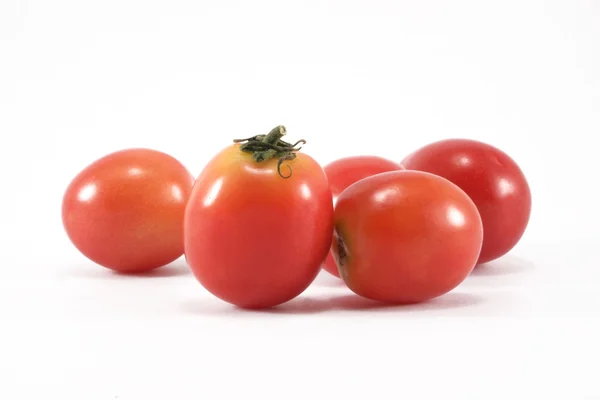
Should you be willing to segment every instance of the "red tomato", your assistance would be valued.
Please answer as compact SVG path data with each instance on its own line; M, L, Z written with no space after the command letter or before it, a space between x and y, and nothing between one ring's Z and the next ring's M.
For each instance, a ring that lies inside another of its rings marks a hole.
M323 167L328 178L332 192L334 205L342 192L350 185L364 178L381 173L386 172L404 169L401 165L387 159L375 156L354 156L338 159ZM323 266L326 271L339 278L339 273L336 265L331 253L329 253Z
M444 294L459 285L472 271L479 255L483 233L480 217L474 204L464 192L451 182L432 174L414 171L397 171L379 174L362 180L350 186L339 197L334 214L335 232L332 250L344 281L351 290L364 297L383 302L402 304L422 302Z
M130 273L147 271L170 263L183 254L183 219L186 203L191 193L194 178L179 161L164 153L147 149L128 149L109 154L89 165L72 180L63 197L62 210L63 223L69 238L81 253L98 264L116 271Z
M519 167L508 155L496 148L481 142L464 139L451 139L433 143L419 149L407 157L402 163L407 169L424 171L444 177L462 188L471 198L477 206L483 222L484 238L479 263L484 263L498 258L510 251L518 242L524 233L530 217L532 200L529 186L525 177Z
M196 181L185 215L184 236L186 259L199 282L210 292L220 299L243 308L268 308L291 300L305 290L315 278L331 244L333 231L333 208L331 194L325 173L318 163L306 154L296 154L296 148L280 140L286 129L278 126L271 133L252 138L241 145L237 143L226 148L210 161Z

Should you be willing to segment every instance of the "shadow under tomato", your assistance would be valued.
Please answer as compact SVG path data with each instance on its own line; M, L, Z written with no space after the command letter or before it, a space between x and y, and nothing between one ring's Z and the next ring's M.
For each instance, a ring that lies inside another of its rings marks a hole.
M131 273L124 273L111 270L95 264L82 266L76 266L70 267L67 273L69 277L96 279L133 279L156 278L167 278L191 275L191 272L184 260L176 260L168 265L145 272Z
M170 277L185 276L191 274L191 272L187 266L183 263L174 263L169 265L155 269L150 271L138 273L125 273L113 272L113 275L121 277L129 277L152 278L163 278Z
M321 270L319 274L315 280L311 285L317 287L330 288L345 288L346 286L342 279L336 277L324 270Z
M293 314L298 313L305 313L312 310L319 312L330 311L367 311L372 312L376 311L397 312L450 309L470 306L481 303L482 299L474 295L462 293L449 293L445 295L427 302L413 304L401 305L383 303L358 296L359 295L350 294L322 299L305 299L299 298L264 312Z
M535 268L533 262L513 255L507 255L496 260L476 266L474 270L472 271L471 276L476 277L495 277L525 273Z
M357 295L349 294L324 298L306 297L302 296L273 308L256 310L239 308L214 299L208 303L198 302L185 304L185 311L203 315L230 315L242 313L253 314L287 314L291 315L314 314L329 312L359 312L363 311L374 312L412 312L435 311L468 307L480 304L484 301L481 297L470 294L452 292L427 302L408 305L401 305L387 304L363 298Z

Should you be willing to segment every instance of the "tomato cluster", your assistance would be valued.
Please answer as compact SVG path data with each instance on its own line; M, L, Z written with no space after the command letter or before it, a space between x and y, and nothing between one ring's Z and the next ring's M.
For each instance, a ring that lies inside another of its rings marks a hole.
M399 163L376 156L354 156L339 159L323 167L301 150L302 140L292 144L283 140L286 128L279 126L268 133L238 140L215 155L196 180L179 161L164 153L147 149L129 149L110 154L89 165L72 180L63 197L62 219L69 238L80 252L99 265L124 273L142 272L163 266L184 255L191 271L203 287L215 296L239 307L252 309L273 307L295 298L309 286L322 268L340 279L357 295L386 303L401 304L423 302L447 293L462 283L477 265L499 258L515 246L525 231L531 211L531 193L524 174L510 157L495 147L472 140L454 139L435 142L416 150Z

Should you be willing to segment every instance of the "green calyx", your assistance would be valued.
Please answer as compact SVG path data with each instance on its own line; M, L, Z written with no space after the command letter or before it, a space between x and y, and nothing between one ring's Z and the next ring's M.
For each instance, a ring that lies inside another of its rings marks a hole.
M296 146L307 143L302 139L293 144L286 142L280 139L286 134L285 126L279 125L273 129L267 134L258 135L244 139L235 139L233 143L241 143L240 150L253 155L253 159L257 162L263 162L274 158L278 159L277 168L278 174L283 178L290 178L292 174L292 169L288 164L289 174L284 176L281 172L281 165L286 161L290 161L296 159L296 154L301 148Z

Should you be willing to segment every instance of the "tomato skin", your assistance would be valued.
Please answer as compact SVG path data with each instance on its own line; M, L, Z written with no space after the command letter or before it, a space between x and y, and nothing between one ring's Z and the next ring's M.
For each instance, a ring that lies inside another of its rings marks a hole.
M510 251L519 241L523 235L529 222L532 203L530 188L524 174L516 163L507 154L492 146L481 142L465 139L450 139L432 143L417 150L403 160L402 164L408 169L428 172L444 177L457 185L467 193L478 207L484 227L484 237L482 249L478 263L481 264L497 259Z
M194 178L181 163L170 155L150 149L126 149L106 155L84 168L69 184L64 194L62 204L62 215L63 225L70 240L83 255L101 266L123 273L136 273L148 271L168 264L183 255L183 219L186 203L191 193Z
M339 197L334 213L335 233L332 250L343 279L348 287L358 295L385 303L404 304L423 302L448 292L457 286L470 274L478 258L483 236L481 220L474 204L465 193L452 183L436 175L415 171L398 171L379 174L362 180L350 186Z
M186 259L197 279L209 292L222 300L243 308L255 309L272 307L293 299L306 289L316 277L330 247L333 231L333 209L331 194L325 173L319 164L306 154L298 153L296 159L283 164L283 171L290 167L293 174L287 180L277 174L277 159L256 163L251 155L241 151L237 143L216 154L197 179L185 213L184 236Z
M329 181L333 197L334 206L340 194L350 185L362 179L381 173L404 169L401 165L390 160L376 156L351 156L338 159L326 165L324 169ZM323 269L336 277L340 277L338 269L334 259L330 251L323 265Z

